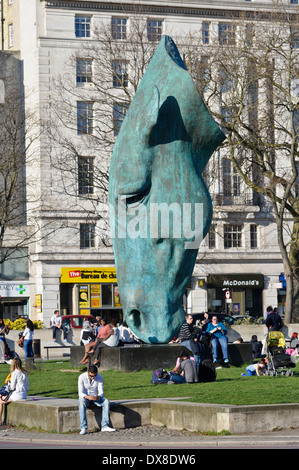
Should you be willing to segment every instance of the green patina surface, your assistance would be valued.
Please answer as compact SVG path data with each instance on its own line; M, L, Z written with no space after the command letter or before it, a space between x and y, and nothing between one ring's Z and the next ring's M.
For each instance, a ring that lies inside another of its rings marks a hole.
M110 217L118 283L125 319L137 336L147 343L167 343L178 331L184 320L185 313L182 307L182 298L192 274L200 242L209 230L212 218L212 205L210 196L202 177L202 173L211 155L226 137L210 114L181 58L175 43L169 36L164 36L157 48L142 79L126 116L115 144L111 162L109 189Z

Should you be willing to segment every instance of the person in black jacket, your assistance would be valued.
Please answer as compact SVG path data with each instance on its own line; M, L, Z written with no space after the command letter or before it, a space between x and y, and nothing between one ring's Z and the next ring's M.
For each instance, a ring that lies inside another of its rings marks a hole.
M256 335L252 335L250 342L252 347L252 357L253 359L262 357L261 356L262 350L262 342L258 340Z
M193 325L192 327L193 322L193 318L191 314L187 314L185 317L185 321L181 327L179 332L178 339L174 342L176 342L180 341L182 345L189 349L193 354L195 360L198 366L200 364L199 349L198 341L197 337L193 337Z
M267 316L266 321L265 323L268 329L268 331L280 331L284 325L283 321L281 317L278 313L278 309L276 308L274 308L273 312L272 312Z

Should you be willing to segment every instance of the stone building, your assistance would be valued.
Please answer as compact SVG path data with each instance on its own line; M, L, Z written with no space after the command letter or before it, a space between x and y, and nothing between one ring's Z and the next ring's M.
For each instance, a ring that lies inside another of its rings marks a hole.
M150 54L163 33L183 39L189 33L200 35L203 44L208 44L212 34L219 35L231 30L232 16L273 8L269 0L253 1L229 0L221 2L188 0L154 2L150 0L135 1L35 0L2 0L2 58L9 53L18 54L22 70L26 113L34 113L36 138L32 143L33 158L28 161L26 169L27 187L27 225L35 234L34 244L29 242L28 279L17 278L9 281L23 285L30 293L22 311L10 308L8 296L1 292L5 316L13 318L15 314L29 314L32 319L42 319L47 326L54 309L59 308L63 314L87 313L121 317L121 305L118 293L113 254L107 230L106 191L111 150L129 102L120 89L129 79L133 58L133 46L131 56L121 57L122 49L115 46L128 41L139 17L144 23L144 38ZM245 187L228 160L223 164L224 153L218 151L217 183L211 189L214 208L214 220L210 233L201 245L192 279L184 300L187 311L195 313L205 310L227 310L234 313L261 316L268 305L279 306L281 314L286 299L282 276L283 269L272 210L268 202ZM114 50L120 52L106 68L95 65L107 52L109 44L113 44ZM98 39L106 34L106 43L101 58ZM127 85L132 97L134 91L134 82ZM297 0L291 0L289 7L296 8ZM1 277L0 288L5 283Z

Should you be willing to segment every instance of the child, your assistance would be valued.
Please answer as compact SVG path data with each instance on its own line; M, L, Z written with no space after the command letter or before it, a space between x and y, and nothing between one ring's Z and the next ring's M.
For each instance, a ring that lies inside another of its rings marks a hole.
M246 374L241 374L241 376L251 376L255 375L260 376L260 372L263 375L265 375L266 371L266 367L267 367L264 359L261 359L257 362L259 363L249 365L246 369Z

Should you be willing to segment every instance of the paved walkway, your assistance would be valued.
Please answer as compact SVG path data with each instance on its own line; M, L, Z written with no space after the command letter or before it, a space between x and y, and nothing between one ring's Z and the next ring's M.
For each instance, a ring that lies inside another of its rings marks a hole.
M15 447L19 443L20 447L28 446L37 447L54 446L52 447L110 449L119 454L126 449L167 449L173 452L179 449L188 449L189 456L197 449L209 449L213 448L224 449L299 449L299 429L293 429L266 433L224 436L206 436L194 432L171 430L163 427L147 426L119 430L112 433L90 432L83 436L78 433L70 434L55 434L23 430L16 427L0 426L0 449L7 447L11 442Z

